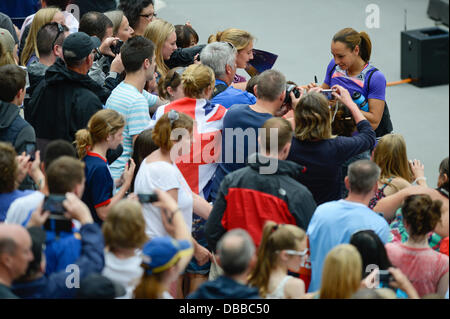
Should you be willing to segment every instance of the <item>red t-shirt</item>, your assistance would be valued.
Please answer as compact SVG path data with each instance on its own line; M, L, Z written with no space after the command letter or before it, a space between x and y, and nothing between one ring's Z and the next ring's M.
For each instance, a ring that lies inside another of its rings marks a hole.
M392 264L403 272L411 282L418 293L420 297L432 293L436 293L439 281L449 270L449 257L430 248L417 248L409 247L400 243L388 243L386 246L388 256Z

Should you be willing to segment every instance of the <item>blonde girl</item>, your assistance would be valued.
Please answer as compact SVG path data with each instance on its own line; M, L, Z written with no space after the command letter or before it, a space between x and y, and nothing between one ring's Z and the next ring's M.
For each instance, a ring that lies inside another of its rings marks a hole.
M305 285L303 280L288 275L288 270L298 272L300 267L304 260L308 251L305 232L297 226L286 224L277 224L272 221L267 221L263 230L263 235L258 252L258 260L256 265L249 278L249 284L259 288L260 296L264 298L277 299L297 299L302 297L305 293Z

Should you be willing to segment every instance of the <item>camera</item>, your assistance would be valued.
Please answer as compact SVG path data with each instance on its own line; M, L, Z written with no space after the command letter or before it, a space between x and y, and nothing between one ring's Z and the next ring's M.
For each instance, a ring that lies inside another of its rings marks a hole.
M65 195L50 195L46 197L44 202L43 211L50 211L51 214L55 214L62 215L65 211L65 210L62 203L65 199Z
M113 54L118 55L120 52L122 46L124 42L121 40L117 40L117 41L116 45L111 45L110 47L113 53Z
M322 94L326 97L327 97L328 100L332 100L336 98L332 95L332 91L333 92L337 91L333 89L325 89L321 91Z
M288 104L289 106L292 102L290 95L291 92L293 92L296 98L299 98L301 94L299 89L295 86L297 85L290 84L286 84L286 94L285 99L283 104Z
M25 149L26 155L29 155L30 157L30 161L34 161L35 159L35 157L36 147L34 143L28 143L25 145Z
M64 195L59 195L51 194L45 198L43 207L43 211L50 211L50 216L46 221L44 225L44 229L49 231L58 232L72 232L72 221L68 219L64 216L65 209L62 203L66 199Z
M156 193L151 193L153 194L137 194L138 198L140 203L152 203L158 201L158 197Z
M394 281L392 274L387 270L379 270L379 279L380 285L381 287L385 287L387 288L391 286L389 285L391 281Z

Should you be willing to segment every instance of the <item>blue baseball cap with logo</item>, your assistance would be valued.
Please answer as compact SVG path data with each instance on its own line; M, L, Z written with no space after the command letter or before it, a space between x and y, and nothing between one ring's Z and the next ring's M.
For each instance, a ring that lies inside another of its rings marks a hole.
M191 254L193 250L192 244L186 240L176 240L169 236L164 236L162 237L156 237L147 242L144 246L142 252L142 262L145 266L145 273L150 274L159 273L168 269L177 263L181 257Z

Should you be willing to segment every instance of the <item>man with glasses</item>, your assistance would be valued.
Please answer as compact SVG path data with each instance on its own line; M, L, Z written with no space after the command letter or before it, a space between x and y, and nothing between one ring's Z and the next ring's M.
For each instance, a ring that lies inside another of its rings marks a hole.
M267 220L271 220L279 224L292 224L306 230L316 208L316 204L310 191L296 180L305 168L293 162L285 160L289 152L292 138L292 129L290 123L282 118L271 118L264 123L258 141L260 145L260 153L253 154L249 159L247 166L227 175L222 182L213 208L205 226L205 234L207 238L209 248L215 251L217 242L225 232L235 228L243 228L248 231L257 247L260 243L264 225ZM264 171L272 164L276 165L274 172Z
M123 11L128 20L130 25L134 31L134 35L138 35L142 36L147 26L156 16L154 9L154 4L153 0L120 0L119 4L118 9Z
M44 80L36 87L25 111L25 117L36 130L38 149L43 150L48 142L57 139L63 139L69 142L74 142L75 133L80 129L85 128L91 116L103 107L101 100L105 100L110 93L90 78L87 74L93 63L96 48L100 47L100 40L96 37L90 37L81 31L70 35L64 40L62 48L64 60L57 58L56 62L47 69Z

